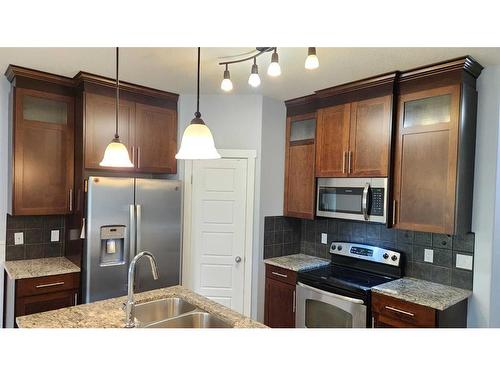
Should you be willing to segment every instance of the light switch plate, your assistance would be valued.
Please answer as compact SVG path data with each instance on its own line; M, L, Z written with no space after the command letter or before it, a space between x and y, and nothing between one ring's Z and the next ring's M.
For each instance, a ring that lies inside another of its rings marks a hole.
M433 249L427 249L427 247L424 251L424 261L426 262L433 263Z
M323 244L327 244L327 233L321 233L321 243Z
M24 243L24 237L23 232L18 232L14 233L14 244L17 245L23 245Z
M51 242L59 242L59 230L51 230Z
M468 270L472 270L473 266L473 256L460 254L456 254L456 268L459 268Z

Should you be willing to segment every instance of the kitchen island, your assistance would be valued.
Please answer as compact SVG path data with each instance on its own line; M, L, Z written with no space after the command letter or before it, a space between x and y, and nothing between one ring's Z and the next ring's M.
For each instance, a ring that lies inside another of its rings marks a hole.
M16 321L19 328L123 328L125 324L125 313L122 307L128 296L123 296L106 300L36 314L17 317ZM266 326L220 304L198 294L182 286L173 286L135 294L136 304L153 301L165 298L173 298L178 297L224 321L234 328L265 328Z

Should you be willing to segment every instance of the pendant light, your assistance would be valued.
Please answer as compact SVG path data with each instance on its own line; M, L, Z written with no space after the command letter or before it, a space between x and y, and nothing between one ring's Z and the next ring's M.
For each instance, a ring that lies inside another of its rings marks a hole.
M319 62L318 58L316 54L316 48L314 47L309 47L308 50L308 55L305 61L305 68L309 70L313 70L318 68L319 66Z
M115 134L114 138L108 145L105 150L103 160L98 164L101 166L107 167L130 168L134 166L130 159L128 151L125 145L120 142L118 131L119 115L119 49L117 46L116 51L116 101L115 105L116 111Z
M185 130L182 137L180 149L176 155L176 159L186 159L190 160L197 159L219 159L221 157L215 147L213 137L210 130L201 118L201 114L199 111L200 83L200 47L198 47L198 51L197 100L197 106L195 114L195 118L191 121L189 125Z

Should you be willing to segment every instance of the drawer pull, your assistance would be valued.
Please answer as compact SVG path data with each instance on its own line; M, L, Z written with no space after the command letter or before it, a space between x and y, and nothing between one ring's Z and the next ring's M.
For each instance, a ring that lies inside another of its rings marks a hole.
M385 306L386 309L403 314L409 316L413 317L415 316L414 313L409 312L402 310L389 306Z
M272 274L280 277L287 278L287 275L285 274L280 273L276 272L272 272Z
M36 288L42 288L51 287L55 286L64 285L64 282L62 281L60 282L58 282L46 284L41 284L36 286Z

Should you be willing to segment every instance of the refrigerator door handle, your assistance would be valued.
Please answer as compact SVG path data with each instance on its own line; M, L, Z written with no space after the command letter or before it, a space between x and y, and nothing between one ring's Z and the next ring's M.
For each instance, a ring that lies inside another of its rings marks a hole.
M136 214L135 205L131 204L130 206L129 204L129 261L130 263L135 255L136 237Z
M136 254L143 251L141 242L142 222L142 207L139 203L136 206Z

